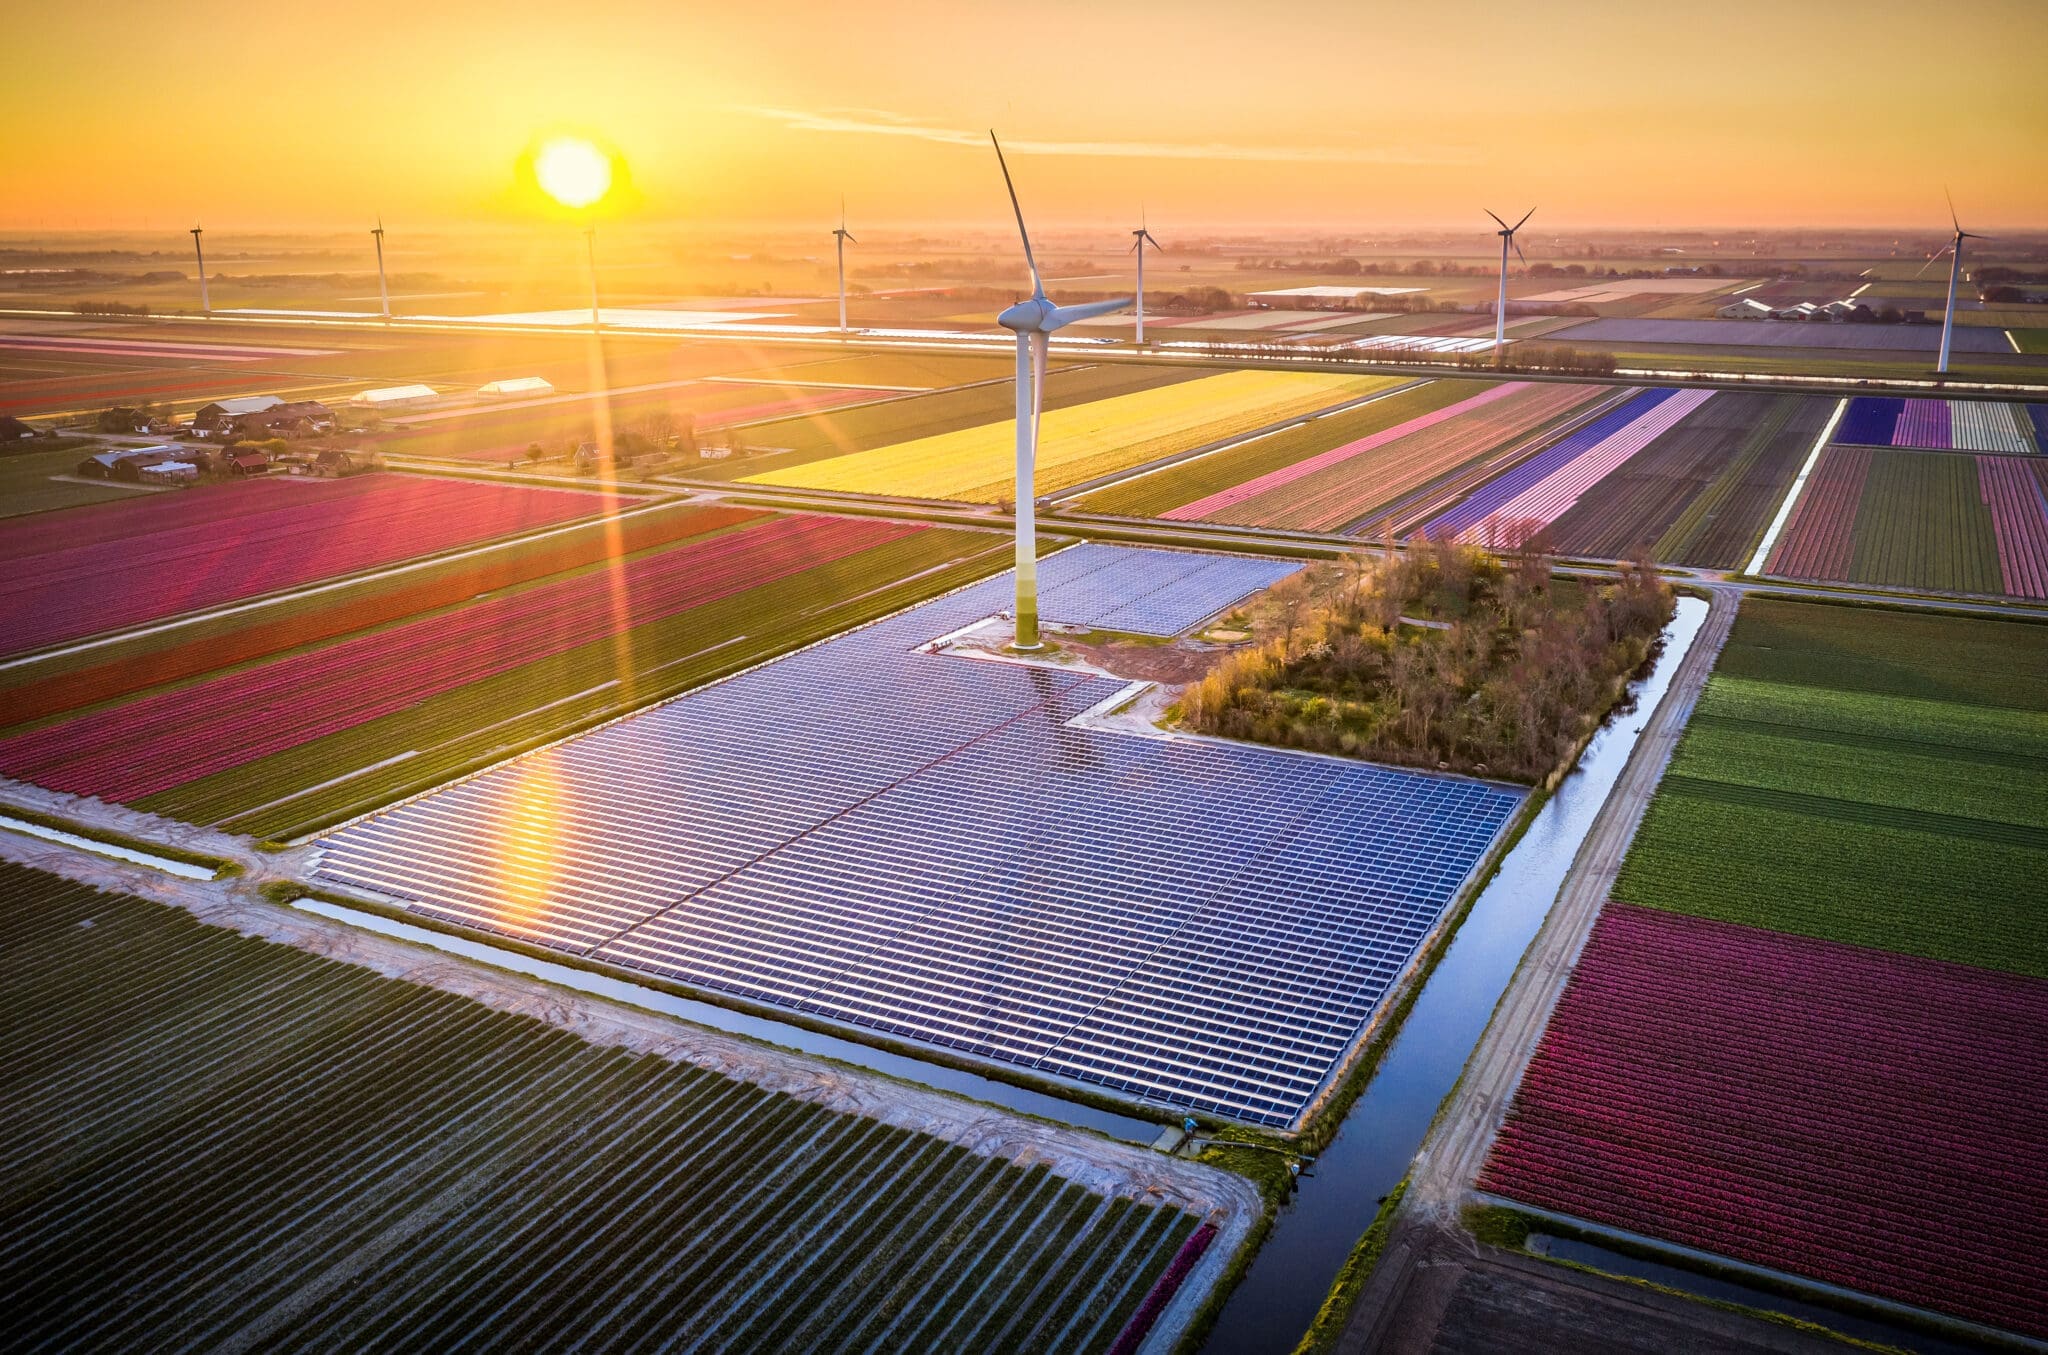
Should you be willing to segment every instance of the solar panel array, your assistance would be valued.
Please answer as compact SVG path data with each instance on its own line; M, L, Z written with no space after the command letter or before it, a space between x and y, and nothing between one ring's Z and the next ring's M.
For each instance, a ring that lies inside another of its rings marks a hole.
M1005 575L680 698L347 827L323 842L319 877L397 897L427 915L589 955L683 981L1170 1103L1278 1125L1300 1116L1522 797L1516 788L1216 741L1151 739L1069 725L1123 683L1091 674L916 652L919 645L1002 609L1010 586ZM1046 559L1043 584L1112 613L1151 598L1157 623L1209 614L1236 580L1211 575L1218 558L1090 546ZM1177 555L1188 596L1169 582L1111 606L1114 579L1139 587L1160 577L1155 555Z
M1059 553L1057 570L1041 564L1040 611L1043 619L1119 632L1173 637L1301 568L1298 563L1248 557L1090 544Z

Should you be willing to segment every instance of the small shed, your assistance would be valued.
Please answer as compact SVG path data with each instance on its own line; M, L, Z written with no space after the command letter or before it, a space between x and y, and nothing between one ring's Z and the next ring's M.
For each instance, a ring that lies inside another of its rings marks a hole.
M222 467L227 473L240 476L255 475L266 473L270 468L272 462L266 454L259 452L247 452L225 456L222 461Z

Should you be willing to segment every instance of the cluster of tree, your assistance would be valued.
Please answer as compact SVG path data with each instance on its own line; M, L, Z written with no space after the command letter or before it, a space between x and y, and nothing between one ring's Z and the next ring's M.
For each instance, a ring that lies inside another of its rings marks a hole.
M97 411L93 417L93 426L96 432L126 434L147 431L150 425L169 418L164 406L152 403L133 406L117 405Z
M1561 277L1605 279L1626 278L1649 278L1666 276L1666 270L1645 268L1619 269L1612 267L1602 269L1596 265L1590 268L1582 264L1559 265L1546 262L1539 262L1528 265L1527 275L1533 278ZM1688 266L1685 271L1691 275L1718 277L1726 276L1726 270L1718 262L1695 266Z
M72 309L75 314L86 316L147 316L151 312L147 305L103 301L87 300L74 303Z
M1610 586L1553 580L1549 556L1534 539L1509 557L1445 541L1420 544L1381 563L1358 556L1310 568L1271 589L1253 617L1258 643L1230 655L1182 694L1182 719L1207 734L1537 783L1565 764L1613 705L1627 676L1645 664L1673 610L1672 593L1646 561L1633 564Z
M1456 355L1455 362L1461 367L1484 368L1505 368L1517 370L1570 373L1576 375L1611 376L1615 370L1615 358L1609 350L1584 349L1562 344L1544 344L1522 341L1511 345L1500 355L1489 349Z
M1452 260L1415 259L1404 264L1396 260L1361 260L1347 256L1296 258L1244 258L1237 262L1239 270L1297 272L1354 276L1436 276L1491 275L1496 271L1491 265L1463 263Z
M2030 270L2000 265L1971 265L1972 278L1980 284L2037 284L2048 283L2048 271Z

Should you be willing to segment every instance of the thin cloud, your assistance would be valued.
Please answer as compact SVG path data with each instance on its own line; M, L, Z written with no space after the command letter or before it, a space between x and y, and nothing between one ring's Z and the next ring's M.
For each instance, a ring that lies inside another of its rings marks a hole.
M1468 152L1444 149L1307 146L1252 146L1212 143L1092 141L1005 140L1004 149L1018 154L1051 156L1310 163L1393 164L1415 165L1469 163L1475 158ZM929 125L884 110L838 109L815 112L744 104L734 110L773 121L793 130L821 133L898 137L937 144L978 148L986 144L986 132Z

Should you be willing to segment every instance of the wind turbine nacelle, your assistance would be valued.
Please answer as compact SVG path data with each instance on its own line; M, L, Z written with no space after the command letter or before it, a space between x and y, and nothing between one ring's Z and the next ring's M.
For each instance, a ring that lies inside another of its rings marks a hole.
M996 319L999 325L1014 332L1049 332L1058 326L1050 323L1057 309L1043 296L1018 302L1002 311Z

